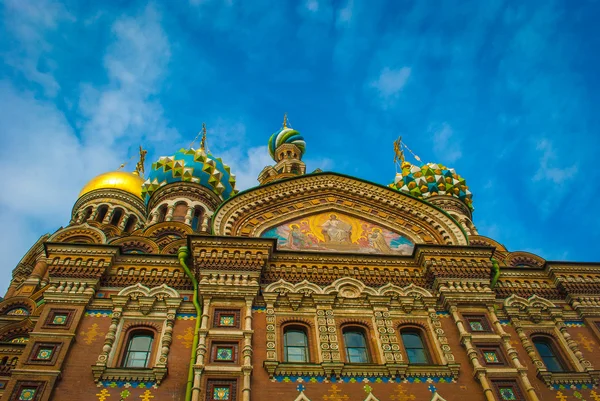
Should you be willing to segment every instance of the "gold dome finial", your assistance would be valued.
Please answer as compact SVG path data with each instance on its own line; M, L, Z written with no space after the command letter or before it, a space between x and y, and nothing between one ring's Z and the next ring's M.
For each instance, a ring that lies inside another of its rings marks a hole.
M139 147L139 160L136 165L136 167L134 173L137 173L137 175L142 176L142 178L145 172L144 165L145 161L145 157L148 152L142 148L141 144Z
M394 142L394 151L395 155L394 156L394 163L396 164L400 163L401 164L405 161L403 149L402 151L402 138L401 136L395 141Z
M200 145L200 149L203 150L205 150L206 142L206 125L203 121L202 128L202 137Z
M284 113L283 125L283 129L286 129L287 127L287 113L288 112Z

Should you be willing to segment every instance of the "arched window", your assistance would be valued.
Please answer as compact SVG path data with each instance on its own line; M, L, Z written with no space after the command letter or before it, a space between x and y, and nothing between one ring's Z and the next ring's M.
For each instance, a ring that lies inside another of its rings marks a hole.
M563 372L567 370L566 364L562 359L560 355L557 351L557 348L554 342L551 338L544 336L533 336L533 342L548 371L553 372Z
M201 207L197 206L194 208L193 219L192 217L191 227L196 231L200 231L201 229L203 213L203 209Z
M93 210L92 206L89 206L85 211L83 217L82 222L88 221L91 215Z
M186 203L185 202L181 202L177 204L176 203L174 210L172 219L173 221L177 221L184 222L188 211L188 207Z
M151 354L154 335L151 331L142 330L138 331L136 330L130 334L127 342L122 364L122 367L133 368L147 368L149 364Z
M167 206L166 205L162 205L159 209L157 222L164 222L166 217L167 210Z
M305 329L298 326L290 326L285 328L284 333L284 358L285 362L309 362L308 339Z
M106 215L108 210L108 206L107 205L103 205L98 208L98 213L96 217L96 221L101 222L103 221Z
M135 228L135 226L137 222L137 217L133 215L130 215L125 226L124 232L131 233Z
M403 344L410 364L431 364L431 359L427 351L422 335L423 334L421 330L416 328L405 328L400 330Z
M119 223L123 214L123 210L119 208L114 210L110 223L112 225L118 226Z
M354 326L343 329L343 336L346 355L346 361L349 363L368 363L370 360L366 339L365 330L359 327Z

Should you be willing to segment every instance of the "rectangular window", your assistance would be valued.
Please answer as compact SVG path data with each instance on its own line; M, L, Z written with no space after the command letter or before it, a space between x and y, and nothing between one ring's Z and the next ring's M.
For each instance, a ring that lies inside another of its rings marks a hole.
M48 314L43 326L42 327L46 329L68 329L72 322L74 315L76 311L69 309L52 309Z
M208 379L207 384L206 401L237 401L237 381L233 380L224 380Z
M233 328L240 329L240 310L231 310L215 309L213 323L213 327L218 328Z
M61 343L35 343L32 348L32 350L26 363L29 364L45 364L50 365L54 364L57 358L59 350L62 345Z
M462 315L466 322L466 327L469 332L478 333L488 333L492 332L491 327L485 315L481 314L476 315L474 314Z
M507 380L505 381L492 381L493 386L496 390L497 398L502 401L523 401L525 400L516 381Z
M506 366L507 363L501 348L499 344L493 344L489 345L488 344L484 345L476 345L482 358L484 365L489 366Z
M234 363L237 361L238 351L238 343L212 343L211 362L224 363Z
M40 400L45 386L45 382L23 381L18 381L14 388L13 392L11 396L10 401L35 401Z

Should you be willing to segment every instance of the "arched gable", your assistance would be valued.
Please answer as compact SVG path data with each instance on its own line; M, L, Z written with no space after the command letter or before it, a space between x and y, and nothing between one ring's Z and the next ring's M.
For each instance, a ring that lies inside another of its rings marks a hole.
M213 219L213 234L224 235L259 237L269 229L305 216L327 213L333 214L338 213L363 220L383 229L403 235L414 243L457 245L468 244L467 236L460 225L447 213L427 202L379 185L335 173L318 173L275 182L240 193L223 204L216 212Z
M59 230L49 238L48 242L72 242L77 243L100 244L104 244L107 242L107 238L104 232L97 228L93 227L87 223L82 223L84 224L70 226Z

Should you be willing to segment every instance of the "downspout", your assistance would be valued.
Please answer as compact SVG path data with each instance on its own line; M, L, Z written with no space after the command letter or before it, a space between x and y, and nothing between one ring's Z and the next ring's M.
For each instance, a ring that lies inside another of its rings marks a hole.
M492 264L492 276L490 284L490 288L494 288L500 276L500 269L498 261L494 258L491 258Z
M187 247L179 247L178 254L178 259L185 272L192 282L194 290L193 299L193 304L197 313L192 346L192 353L191 353L185 397L185 401L190 401L192 397L194 374L194 367L196 360L196 355L199 339L199 331L202 313L200 305L198 302L198 283L194 275L190 270L186 263L186 260L189 255L189 251Z

